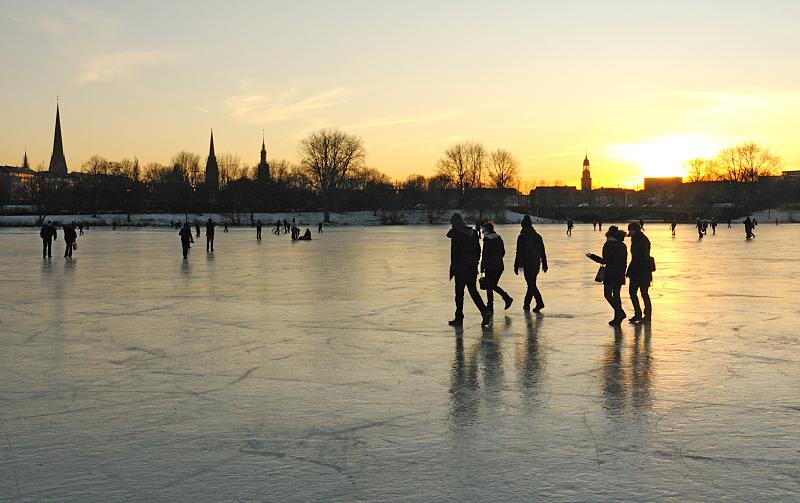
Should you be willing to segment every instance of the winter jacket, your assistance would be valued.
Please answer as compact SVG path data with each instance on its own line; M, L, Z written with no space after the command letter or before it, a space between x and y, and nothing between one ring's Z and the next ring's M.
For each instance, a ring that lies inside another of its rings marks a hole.
M77 234L75 228L72 224L68 224L63 227L64 238L65 242L70 243L75 242L77 238Z
M496 232L492 232L484 236L483 244L483 248L480 268L481 272L499 272L504 270L503 258L505 254L504 244L502 239Z
M523 227L517 240L516 256L514 266L515 270L520 269L538 269L541 265L547 267L547 259L542 238L532 227Z
M631 260L627 272L627 277L631 278L631 281L643 286L648 286L652 281L652 268L650 256L651 243L644 233L639 232L631 236L631 246L630 244Z
M187 227L183 227L179 232L179 235L183 244L188 244L191 242L193 242L192 233L191 229Z
M448 231L447 237L451 239L451 258L450 271L451 275L468 276L477 275L478 264L481 253L480 240L475 230L464 225L465 226L453 227Z
M616 286L625 284L625 276L627 261L627 248L624 243L612 238L608 238L603 248L602 255L602 262L605 266L605 274L603 283L607 285L612 285Z

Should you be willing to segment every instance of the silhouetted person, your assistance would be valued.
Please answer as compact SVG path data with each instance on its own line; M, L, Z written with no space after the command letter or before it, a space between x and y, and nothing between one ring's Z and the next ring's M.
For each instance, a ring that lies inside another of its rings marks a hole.
M599 218L598 221L598 231L602 231L602 222Z
M77 238L76 228L74 222L63 226L63 230L64 238L66 246L64 257L72 258L73 249Z
M323 233L323 222L319 222L318 225L318 233Z
M518 276L519 269L523 269L524 276L527 284L527 291L524 299L523 310L527 311L531 309L530 305L533 298L537 301L533 311L538 312L545 307L541 294L537 286L537 279L540 269L546 273L548 269L545 247L542 238L534 229L529 215L524 215L521 224L521 230L517 240L517 245L514 266L514 273Z
M52 244L53 240L57 239L57 231L55 227L50 222L46 222L48 223L43 224L39 234L42 239L43 245L43 257L51 257L52 248Z
M482 316L482 325L487 326L491 320L491 315L478 291L476 284L478 272L478 264L481 253L480 241L476 231L466 225L460 213L454 213L450 219L452 228L448 231L447 236L451 241L451 259L449 271L449 279L455 279L455 299L456 309L454 319L448 323L452 326L459 327L463 325L463 312L464 290L466 287L472 299Z
M730 218L727 221L728 228L731 228L732 226L732 222Z
M593 231L596 231L597 229L597 223L596 219L593 219L592 223L593 225Z
M624 243L625 232L620 230L615 226L610 226L606 234L607 239L604 245L601 257L591 253L587 253L587 257L605 266L605 271L603 279L605 298L614 311L614 317L608 324L617 327L627 316L622 308L620 296L621 287L625 284L625 277L627 261L627 249Z
M283 219L284 233L288 233L290 229L289 223L288 223L287 219Z
M711 224L712 231L712 235L715 235L716 233L717 222L715 217L712 217Z
M700 239L704 238L703 237L703 224L699 217L698 219L697 217L696 223L696 227L698 232L699 238Z
M112 223L112 229L114 232L117 228L117 223L118 222L114 221Z
M279 235L281 232L281 222L279 219L277 222L276 220L275 228L273 232L274 234Z
M180 237L182 246L183 258L187 260L189 250L191 247L191 243L194 243L190 226L190 225L187 221L178 233Z
M257 240L261 240L262 236L262 223L259 218L256 223L256 228Z
M199 222L197 222L195 223L196 231L196 237L198 237L199 238L201 234L201 231Z
M84 227L82 223L79 223L78 225L79 235L82 236L84 235Z
M649 323L652 315L652 307L649 292L649 287L652 281L652 267L653 263L650 254L651 243L637 223L633 222L628 225L628 229L631 241L630 248L631 259L626 275L630 279L629 288L629 293L634 310L634 316L628 320L633 323L640 322ZM641 293L644 309L643 314L638 297L637 292Z
M702 233L705 235L707 235L708 224L709 224L708 220L705 220L705 218L702 222Z
M757 219L754 218L752 221L753 228L754 226L755 228L758 224Z
M673 218L671 225L670 225L672 236L675 236L676 234L676 229L677 223L675 219Z
M291 239L296 241L299 237L300 231L298 227L296 225L293 218L293 220L291 224Z
M480 267L480 271L485 273L485 285L487 293L487 308L491 313L493 310L493 304L494 296L493 292L497 292L505 302L504 309L508 309L514 300L498 285L501 276L504 270L503 258L505 254L504 244L502 239L495 231L492 222L486 222L483 226L483 248Z
M223 225L223 232L227 233L228 232L229 232L228 226L227 222L224 222Z
M567 222L567 235L570 236L572 235L572 231L574 226L574 222L570 219L568 219Z
M304 240L309 241L313 238L312 237L310 229L307 228L304 233L303 236L299 236L296 240ZM297 231L299 235L299 228Z
M753 230L754 225L752 220L751 220L749 216L743 221L746 233L746 237L747 239L751 239L755 237Z
M206 229L207 252L214 252L214 244L215 228L216 224L209 218L205 225Z

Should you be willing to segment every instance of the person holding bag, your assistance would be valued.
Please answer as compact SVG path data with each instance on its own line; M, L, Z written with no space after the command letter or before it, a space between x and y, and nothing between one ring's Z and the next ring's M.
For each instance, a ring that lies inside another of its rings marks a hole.
M643 231L639 223L633 222L628 225L628 230L631 237L631 243L630 247L631 259L626 276L630 279L629 288L629 293L634 310L634 316L628 320L632 323L642 322L646 324L650 322L652 311L651 301L648 290L652 280L652 273L656 267L654 261L650 255L651 243ZM641 292L642 300L644 304L644 314L641 308L638 297L637 292Z
M487 290L487 307L490 312L493 312L493 303L494 297L493 293L497 292L505 302L504 310L507 310L511 305L513 300L503 289L498 286L499 280L504 270L503 258L505 254L504 244L502 239L495 231L492 222L485 222L482 227L484 236L483 241L483 246L480 270L485 276L481 282L481 288Z
M591 253L586 254L588 258L603 265L602 281L604 286L604 296L607 301L614 311L614 317L608 324L617 327L627 316L622 308L620 296L621 288L625 283L625 277L627 261L627 248L624 242L625 232L619 230L617 226L610 226L606 234L607 240L603 247L602 257ZM598 272L597 280L602 275Z

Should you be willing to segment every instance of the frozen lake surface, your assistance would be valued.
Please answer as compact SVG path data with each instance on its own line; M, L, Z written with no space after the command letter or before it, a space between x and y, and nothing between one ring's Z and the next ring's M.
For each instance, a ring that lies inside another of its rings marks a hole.
M446 325L453 313L452 284L447 281L449 250L445 227L333 228L309 242L292 242L265 229L261 244L250 229L218 230L215 255L206 255L202 236L184 263L177 233L165 230L91 230L80 242L73 261L64 261L60 235L51 260L42 260L37 229L0 230L0 501L421 501L796 501L800 499L800 264L797 259L800 226L760 224L749 243L740 224L699 241L691 226L680 226L674 240L665 224L646 226L658 267L653 288L654 320L650 327L608 327L611 312L593 278L597 267L583 253L602 249L603 236L582 224L567 238L563 226L540 226L549 254L550 272L539 281L547 307L540 316L522 314L523 281L511 269L518 226L499 227L508 251L502 285L517 299L508 313L497 313L493 327L482 330L477 312L467 296L463 334Z

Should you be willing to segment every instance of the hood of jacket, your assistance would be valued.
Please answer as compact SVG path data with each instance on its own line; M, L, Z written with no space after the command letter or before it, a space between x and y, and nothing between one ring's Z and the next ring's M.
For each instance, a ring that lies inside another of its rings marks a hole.
M452 239L458 237L471 237L475 231L470 227L464 225L462 226L453 227L447 232L447 237Z
M496 232L492 231L493 232L484 235L484 240L486 240L499 239L500 237Z

